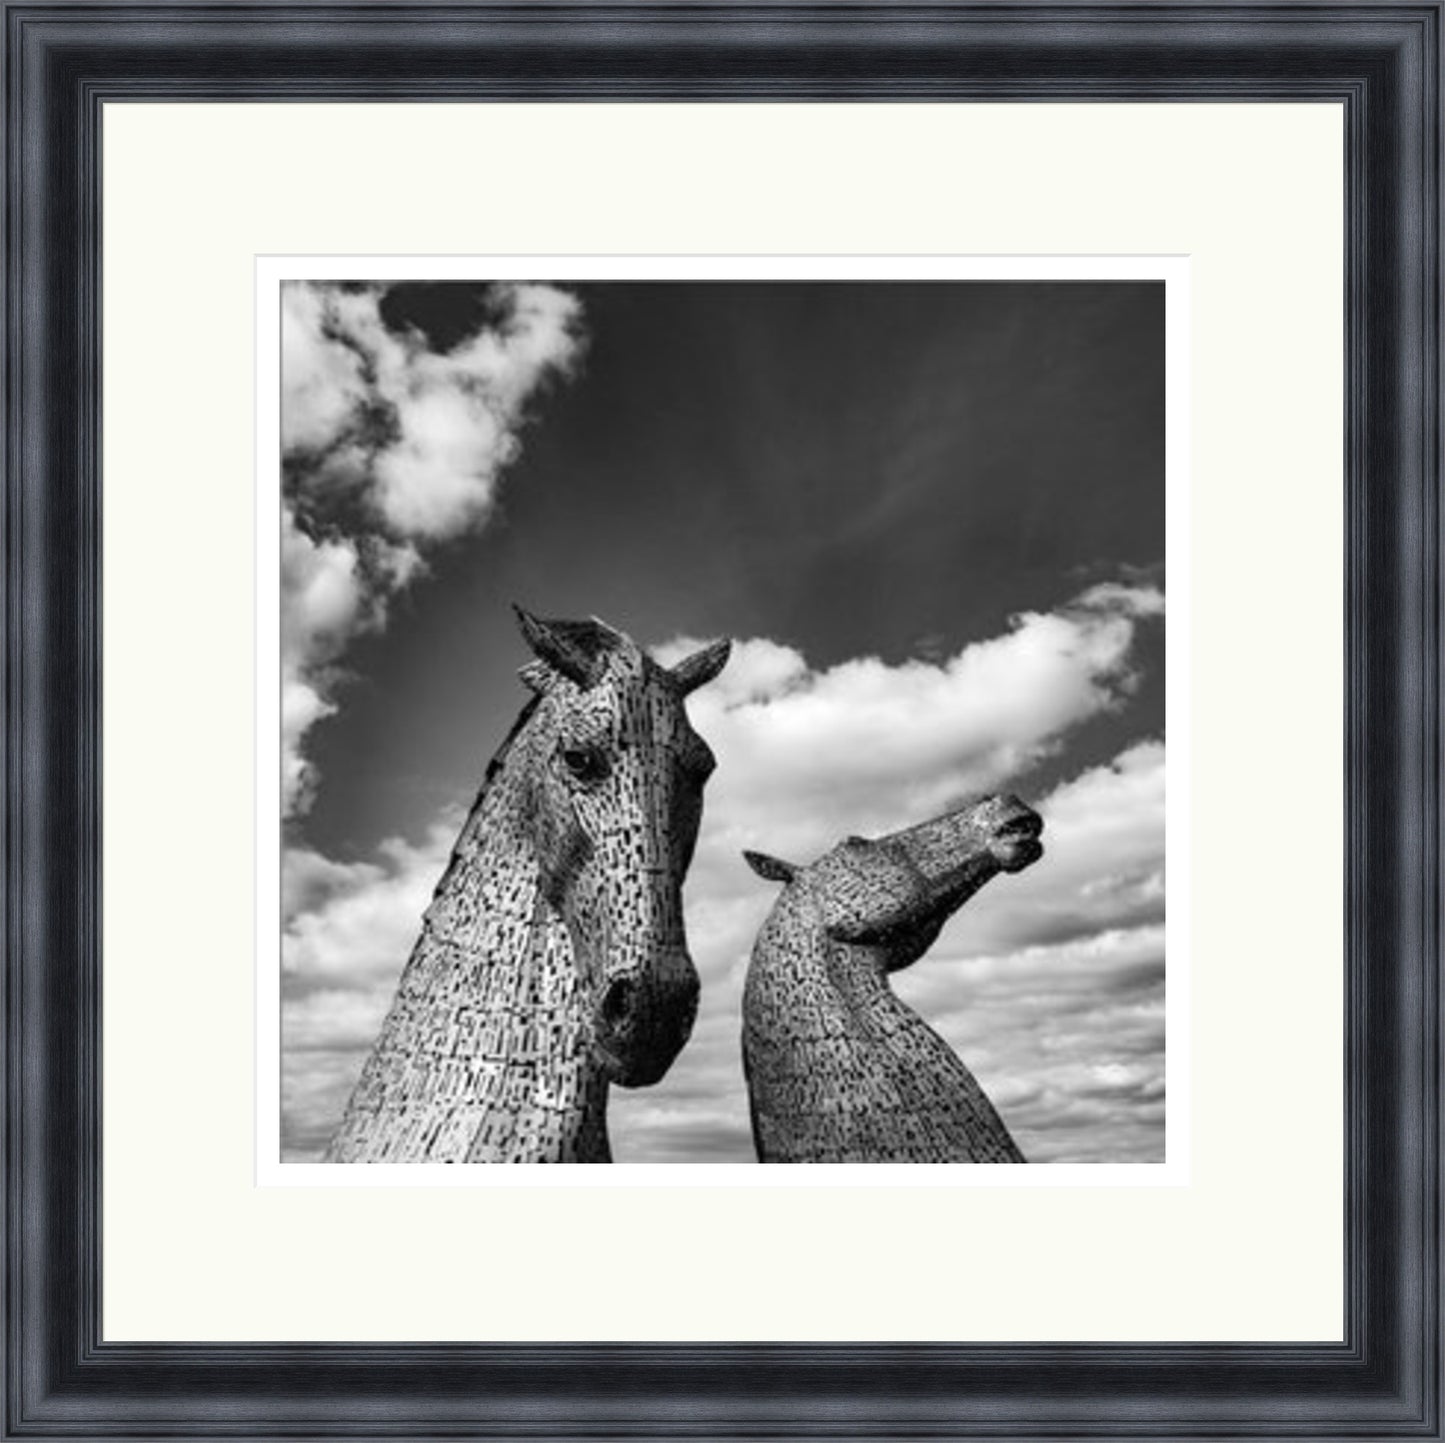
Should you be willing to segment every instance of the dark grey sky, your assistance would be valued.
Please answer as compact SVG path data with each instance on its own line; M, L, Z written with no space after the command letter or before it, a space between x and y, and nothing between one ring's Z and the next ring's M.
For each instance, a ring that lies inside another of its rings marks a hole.
M971 640L1000 634L1010 613L1056 607L1092 582L1162 565L1164 542L1164 285L1154 282L717 283L579 284L588 346L579 373L541 396L502 486L499 514L481 531L431 555L431 578L397 597L385 632L352 642L340 712L313 729L307 749L327 783L297 827L302 838L339 859L363 855L383 836L418 834L444 804L469 801L485 763L524 699L514 671L525 658L507 604L514 599L546 616L600 615L648 645L678 635L768 637L801 650L816 668L868 653L888 660L949 655ZM1067 755L1042 764L1029 783L1031 792L1115 755L1130 738L1163 732L1163 628L1140 636L1141 692L1125 711L1086 723L1071 737ZM438 347L467 333L482 314L484 287L445 282L393 287L384 306L388 321L420 324Z

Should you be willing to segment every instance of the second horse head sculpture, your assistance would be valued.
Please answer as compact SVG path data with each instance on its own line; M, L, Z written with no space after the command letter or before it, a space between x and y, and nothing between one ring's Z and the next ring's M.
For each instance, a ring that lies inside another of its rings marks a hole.
M936 940L944 924L979 888L1000 872L1019 872L1042 856L1040 817L1014 797L987 797L929 822L876 839L850 837L809 866L796 866L759 853L744 854L758 875L786 884L757 938L745 984L743 1047L755 1147L761 1162L1024 1162L1024 1158L982 1088L946 1042L892 992L886 977L918 960Z
M686 717L684 697L717 675L728 659L728 642L715 643L665 669L628 638L601 621L543 621L519 609L520 628L536 658L521 671L532 697L493 760L431 903L381 1032L327 1153L329 1162L610 1162L605 1113L608 1086L645 1086L661 1079L691 1033L700 983L686 946L680 895L701 819L703 786L715 762Z

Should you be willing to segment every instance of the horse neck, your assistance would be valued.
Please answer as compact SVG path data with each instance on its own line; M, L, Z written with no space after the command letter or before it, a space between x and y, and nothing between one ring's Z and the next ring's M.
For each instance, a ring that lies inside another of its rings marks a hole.
M789 891L778 899L756 940L744 995L746 1033L761 1046L776 1044L786 1052L786 1040L799 1036L799 1023L804 1034L826 1034L858 1041L854 1015L880 1004L902 1006L884 981L881 966L868 966L866 954L854 951L843 970L835 964L835 943L827 936L815 906L803 891Z
M533 750L524 730L488 781L460 834L450 863L434 895L383 1028L328 1156L331 1161L454 1162L609 1162L605 1121L607 1081L591 1058L590 1038L567 929L541 893L537 865L523 822L525 770Z
M746 983L744 1041L755 1140L761 1161L1023 1161L1018 1149L976 1080L947 1042L891 990L881 954L828 937L816 908L801 894L784 893L760 934Z

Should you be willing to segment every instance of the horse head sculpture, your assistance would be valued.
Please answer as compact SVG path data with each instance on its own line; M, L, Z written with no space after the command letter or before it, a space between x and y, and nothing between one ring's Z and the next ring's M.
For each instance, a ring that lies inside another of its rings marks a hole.
M524 816L539 867L541 893L565 921L583 989L589 999L595 1048L611 1080L625 1086L649 1085L661 1078L689 1036L697 1006L699 980L685 944L680 892L697 841L704 783L716 765L711 751L687 722L685 695L717 675L728 658L729 643L716 643L666 670L622 634L601 622L545 622L517 609L523 633L538 658L521 675L539 698L529 726L536 754Z
M715 642L667 669L602 621L544 621L518 608L520 628L534 655L520 675L533 694L494 758L429 907L388 1016L326 1156L333 1162L610 1162L605 1112L608 1085L641 1086L659 1081L686 1042L695 1016L700 982L686 947L680 892L695 846L712 753L686 720L685 697L723 669L730 644Z
M922 958L950 917L994 875L1025 869L1042 855L1041 818L1018 799L1006 796L985 798L931 821L874 840L851 836L809 866L796 866L756 852L744 854L759 876L786 884L757 939L745 985L743 1045L755 1144L763 1162L926 1161L1024 1161L979 1085L946 1043L892 993L885 978Z

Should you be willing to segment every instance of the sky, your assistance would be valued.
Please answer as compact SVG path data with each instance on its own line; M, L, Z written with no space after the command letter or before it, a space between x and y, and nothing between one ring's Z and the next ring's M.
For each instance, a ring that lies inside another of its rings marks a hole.
M613 1094L608 1113L616 1162L752 1161L739 1047L741 988L752 941L776 893L742 862L745 846L807 863L850 833L876 835L922 820L982 791L1013 790L1045 814L1045 858L1023 874L996 879L960 911L927 956L892 982L973 1068L1031 1161L1162 1162L1164 1047L1164 288L1159 282L385 283L366 287L291 282L283 291L283 1158L318 1158L368 1052L481 772L526 698L515 672L527 658L509 603L552 617L601 616L668 661L710 638L732 637L733 657L720 679L689 698L689 715L718 757L685 899L688 940L704 986L694 1037L661 1084Z

